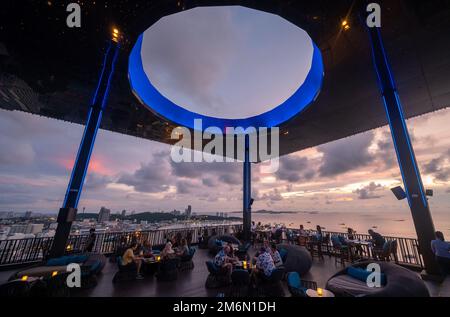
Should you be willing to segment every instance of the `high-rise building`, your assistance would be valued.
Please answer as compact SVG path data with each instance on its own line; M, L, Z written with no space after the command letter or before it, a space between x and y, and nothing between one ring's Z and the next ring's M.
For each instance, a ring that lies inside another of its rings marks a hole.
M26 211L25 214L25 218L30 219L32 215L32 212L30 211Z
M97 222L99 223L109 221L111 212L110 209L108 209L102 206L100 210Z
M27 233L36 234L41 233L43 231L44 225L45 224L31 224L31 228L29 229Z
M190 217L192 212L192 208L191 205L187 205L189 206L185 209L185 214L188 218Z
M126 210L124 210L126 209L122 210L121 215L123 217L127 216L126 215Z

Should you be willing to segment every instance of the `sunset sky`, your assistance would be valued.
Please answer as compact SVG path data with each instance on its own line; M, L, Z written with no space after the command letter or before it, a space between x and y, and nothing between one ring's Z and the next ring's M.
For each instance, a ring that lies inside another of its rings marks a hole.
M173 163L170 158L170 146L152 141L100 130L98 134L79 207L97 213L102 205L111 208L114 212L122 210L150 211L182 209L190 204L195 212L233 211L242 209L242 165L238 163ZM281 157L279 172L269 175L260 173L258 165L253 165L253 209L292 210L310 210L356 212L363 210L370 212L388 212L408 209L406 200L398 202L389 189L402 183L388 127L385 127ZM155 53L150 59L161 89L173 99L214 107L251 101L252 107L269 100L275 103L289 95L289 89L299 84L300 76L295 76L298 65L288 63L289 59L296 60L294 55L285 56L287 68L279 64L267 65L267 55L261 54L245 72L257 72L250 79L228 69L238 69L243 57L251 48L260 52L265 44L272 49L269 55L295 51L295 31L277 39L277 28L282 28L282 20L272 21L270 30L261 26L251 27L247 15L242 12L227 11L211 18L217 21L216 28L209 29L201 37L205 43L211 43L220 32L226 46L211 46L221 54L211 54L206 49L203 56L195 49L185 49L191 45L197 47L201 44L193 32L175 32L169 27L155 30L154 38L174 39L160 44L167 47L176 42L184 49L173 48L170 62ZM0 110L0 211L25 211L56 212L62 203L73 163L83 131L83 126L18 112ZM429 201L433 212L450 212L450 110L442 110L407 121L425 187L433 189L435 194ZM183 62L196 59L203 65L209 65L207 71L197 72L184 68ZM269 80L257 73L258 65L266 65L266 71L287 75ZM246 32L234 37L235 27L245 26ZM235 95L225 91L235 91L238 87L247 87ZM265 93L254 98L250 92L261 91ZM275 40L280 51L272 50ZM263 78L259 86L255 81L258 77ZM192 40L180 41L193 35ZM236 75L241 81L231 80ZM257 30L267 37L258 36ZM193 30L202 25L192 25ZM171 36L164 36L167 31Z

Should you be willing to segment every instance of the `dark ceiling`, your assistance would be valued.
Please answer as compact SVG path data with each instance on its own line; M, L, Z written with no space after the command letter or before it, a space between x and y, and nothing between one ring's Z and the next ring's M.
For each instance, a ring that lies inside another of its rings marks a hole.
M82 13L82 27L70 29L66 25L66 6L70 1L3 1L0 16L0 108L18 110L67 121L84 124L105 48L113 26L119 27L125 35L125 39L108 105L101 125L103 129L171 144L170 135L173 125L152 113L132 96L127 77L127 56L137 36L162 16L201 5L242 5L278 14L306 30L321 49L325 67L325 77L323 89L316 102L295 118L281 126L281 154L286 154L376 128L387 124L373 69L368 37L358 18L358 5L362 1L330 0L298 1L292 0L215 1L164 0L146 1L79 1ZM450 0L417 1L411 0L379 0L382 7L382 32L406 116L412 117L450 106ZM341 30L341 22L346 16L351 27L348 31Z

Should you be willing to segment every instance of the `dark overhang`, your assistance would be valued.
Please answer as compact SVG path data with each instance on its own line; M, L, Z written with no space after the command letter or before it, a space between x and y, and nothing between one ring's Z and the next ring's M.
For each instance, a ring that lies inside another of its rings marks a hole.
M10 2L0 14L0 108L18 110L67 121L84 124L100 68L102 53L113 25L120 27L126 39L109 102L100 128L108 130L166 143L173 143L169 136L174 125L152 113L138 102L131 92L127 76L127 57L136 39L148 26L163 16L202 5L240 5L277 14L307 31L321 50L325 68L325 77L321 94L315 103L300 115L281 126L281 154L290 153L386 125L387 121L373 70L370 47L366 32L358 19L357 1L302 1L280 0L222 1L155 0L151 1L99 1L83 4L82 9L82 29L70 29L65 26L66 3ZM399 0L380 1L382 9L382 31L407 119L450 106L450 2L445 0L423 1ZM351 27L344 31L341 24L344 18Z

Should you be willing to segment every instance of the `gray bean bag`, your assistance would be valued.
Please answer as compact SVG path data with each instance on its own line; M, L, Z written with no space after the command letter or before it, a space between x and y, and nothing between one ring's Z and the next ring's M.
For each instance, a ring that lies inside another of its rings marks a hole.
M285 260L283 264L286 272L297 272L301 276L307 273L310 269L312 265L312 258L310 254L306 248L302 246L287 244L278 244L276 249L280 250L284 249L288 252Z
M343 269L330 278L327 283L326 288L331 291L337 296L344 297L430 297L429 292L425 284L418 274L396 264L388 262L372 261L365 261L351 266L362 268L366 268L369 263L379 263L382 273L386 274L386 284L378 288L369 288L365 282L356 279L346 274L348 269Z
M211 253L216 254L221 248L221 246L216 242L218 241L222 241L227 243L240 245L241 243L236 237L229 235L216 235L209 238L208 243L208 248Z

